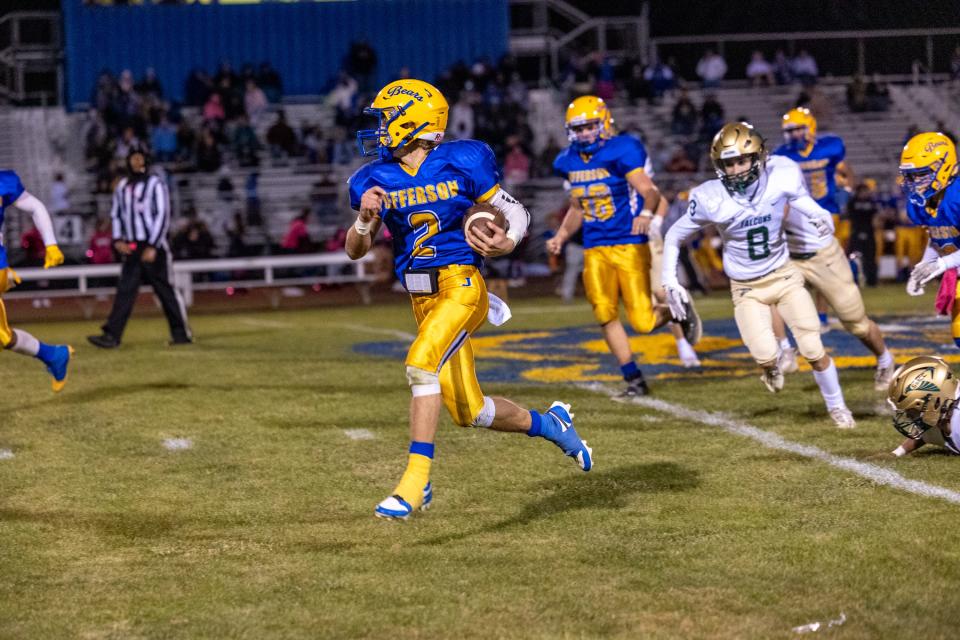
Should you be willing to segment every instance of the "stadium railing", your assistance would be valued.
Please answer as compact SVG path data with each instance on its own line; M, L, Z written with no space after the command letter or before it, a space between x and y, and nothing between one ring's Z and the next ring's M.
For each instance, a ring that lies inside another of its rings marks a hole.
M192 306L195 291L269 287L280 287L322 284L356 284L364 305L370 302L369 285L376 280L368 267L375 259L371 254L354 262L343 252L336 253L177 261L173 263L172 283L184 297L185 304ZM64 266L47 270L40 268L25 268L16 270L23 282L55 281L75 281L75 285L49 289L13 290L3 295L5 299L102 296L115 293L115 286L91 285L91 280L119 277L122 264ZM228 274L228 278L202 282L194 282L193 274L224 274ZM287 276L284 271L310 270L324 267L327 271L324 275L314 274ZM246 272L263 272L262 277L256 278ZM232 275L243 271L244 276L235 280ZM273 298L274 307L279 303L279 295ZM140 290L150 290L148 286Z

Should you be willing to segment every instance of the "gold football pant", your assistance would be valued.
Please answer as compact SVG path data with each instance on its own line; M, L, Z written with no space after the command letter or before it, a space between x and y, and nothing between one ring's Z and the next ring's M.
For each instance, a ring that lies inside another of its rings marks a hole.
M911 226L896 226L895 233L894 250L897 269L902 269L906 260L906 266L913 266L921 260L928 241L926 232L923 227Z
M654 329L656 321L651 295L650 278L651 255L648 244L626 244L588 248L584 252L584 264L583 279L586 297L592 306L597 321L603 325L619 318L619 302L622 297L630 325L639 333L648 333Z
M771 309L775 305L797 341L799 353L810 362L820 359L826 353L821 340L819 318L812 298L804 286L803 277L792 261L762 277L748 281L731 280L730 285L734 304L735 320L743 342L756 362L762 366L774 363L779 355L779 343L773 331Z
M839 214L833 212L832 216L835 229L834 236L840 244L841 248L846 249L851 234L852 224L850 220L841 218Z
M9 325L5 307L0 298L0 348L6 348L13 341L13 335L11 327ZM0 296L7 291L15 286L18 279L14 271L8 268L0 268Z
M848 260L837 239L833 238L828 246L816 252L815 256L806 260L793 260L794 264L802 274L807 284L821 293L834 310L846 329L853 335L859 338L867 337L870 327L870 322L867 316L861 293L854 281Z
M438 293L431 295L411 295L413 311L418 325L418 333L409 350L405 365L438 374L444 403L455 423L461 426L470 426L483 407L485 401L476 376L474 357L469 336L485 322L489 304L485 283L476 267L465 265L451 265L439 269Z

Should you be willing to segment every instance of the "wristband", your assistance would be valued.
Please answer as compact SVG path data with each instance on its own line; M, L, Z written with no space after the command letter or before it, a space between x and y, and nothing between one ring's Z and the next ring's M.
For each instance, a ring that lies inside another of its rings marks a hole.
M903 447L902 445L897 447L892 453L895 457L901 457L907 454L907 452Z
M370 224L362 222L358 216L354 224L354 228L357 233L362 236L369 235L370 231Z
M654 214L651 210L647 209L643 209L639 215L644 218L652 218Z

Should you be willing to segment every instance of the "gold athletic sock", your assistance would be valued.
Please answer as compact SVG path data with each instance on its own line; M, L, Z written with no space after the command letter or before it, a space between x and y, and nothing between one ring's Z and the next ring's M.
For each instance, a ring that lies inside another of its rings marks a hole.
M430 457L410 452L408 459L408 465L399 483L392 494L399 496L415 509L419 508L423 501L423 489L429 481L430 470L432 461Z

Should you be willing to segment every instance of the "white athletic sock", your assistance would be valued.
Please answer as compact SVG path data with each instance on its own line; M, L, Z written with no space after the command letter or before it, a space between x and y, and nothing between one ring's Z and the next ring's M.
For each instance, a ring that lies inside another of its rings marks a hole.
M696 354L692 347L686 338L680 337L676 338L676 342L678 353L682 358L691 357L695 357Z
M885 350L877 359L877 364L879 368L884 368L888 367L894 363L893 357L889 349L885 349Z
M826 405L828 410L839 407L846 408L842 390L839 381L838 373L832 358L829 365L824 371L813 371L814 376Z
M11 349L13 352L29 356L34 357L39 353L40 345L39 340L30 334L20 329L13 329L16 339L16 344Z
M780 340L780 346L781 350L786 350L791 348L791 344L789 338L785 337Z

